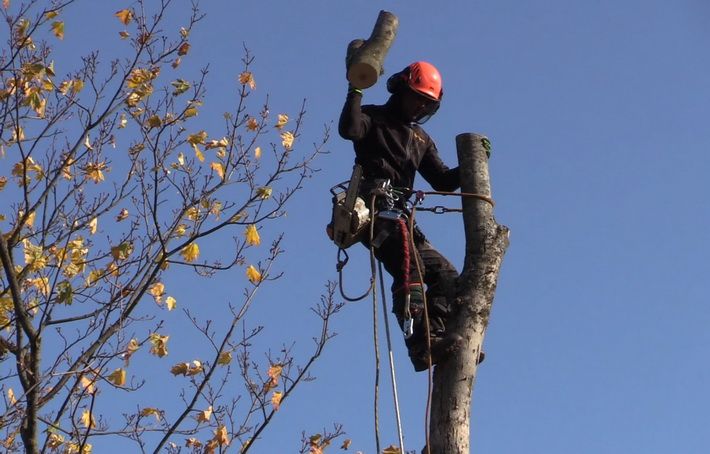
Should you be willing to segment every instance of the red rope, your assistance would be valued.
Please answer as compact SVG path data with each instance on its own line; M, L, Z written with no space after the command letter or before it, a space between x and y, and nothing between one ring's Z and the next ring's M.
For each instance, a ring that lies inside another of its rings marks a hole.
M398 220L402 235L403 247L403 262L402 266L403 280L403 287L406 296L410 293L410 254L408 232L406 221L400 217Z

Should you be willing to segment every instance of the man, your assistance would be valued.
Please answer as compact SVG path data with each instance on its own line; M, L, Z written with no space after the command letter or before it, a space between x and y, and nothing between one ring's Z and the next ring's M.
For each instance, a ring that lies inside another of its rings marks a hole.
M404 193L402 197L378 197L377 208L382 213L387 209L387 216L381 215L375 217L374 233L375 255L393 278L393 310L402 329L406 331L412 322L413 333L405 340L415 371L427 370L429 363L429 356L424 309L423 283L426 287L432 365L442 361L461 343L461 336L446 333L446 319L450 312L450 307L458 274L454 266L429 243L417 226L412 233L408 231L407 223L397 219L392 213L403 213L402 219L409 213L404 203L411 193L417 170L436 191L455 191L460 185L458 167L451 169L444 165L432 140L420 126L438 110L443 94L440 72L430 63L420 61L411 64L388 79L387 88L391 95L385 105L361 105L362 90L350 87L339 121L339 134L353 143L356 157L355 162L363 167L363 181L360 194L369 205L373 189L380 187L385 180ZM409 251L407 238L412 234L416 251ZM415 258L422 266L423 284L419 278ZM370 235L362 242L369 248Z

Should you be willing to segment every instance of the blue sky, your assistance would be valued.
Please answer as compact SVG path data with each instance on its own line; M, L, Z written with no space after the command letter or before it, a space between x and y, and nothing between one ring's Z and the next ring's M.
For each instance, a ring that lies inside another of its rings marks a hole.
M461 132L485 133L494 143L490 164L496 219L511 228L511 244L504 261L485 346L488 358L478 371L472 415L472 451L479 453L702 453L710 450L710 435L706 426L710 403L708 349L710 334L709 284L704 280L710 248L707 175L710 170L709 86L710 62L710 5L700 0L498 1L419 1L361 2L303 1L239 2L212 0L201 5L207 15L191 36L192 50L182 67L185 72L209 64L208 93L201 120L217 122L231 106L244 43L255 56L256 96L270 95L272 110L295 115L304 97L308 100L302 147L318 140L325 125L335 127L346 91L344 56L348 41L368 35L381 8L399 16L400 30L385 64L386 76L416 60L428 60L442 71L445 94L440 111L426 126L447 164L456 165L454 137ZM326 280L335 278L335 248L323 234L330 207L329 186L348 178L354 153L333 127L328 153L316 163L320 170L289 207L288 216L261 234L265 242L284 230L286 254L278 265L285 277L262 292L248 320L266 326L257 348L276 348L296 340L296 352L307 354L318 326L306 308L317 301ZM373 358L371 301L349 304L332 323L337 335L313 370L318 380L303 384L284 406L253 453L296 452L302 430L309 434L342 422L355 452L373 453ZM66 11L66 35L61 51L76 56L97 45L108 62L116 45L114 12L128 3L84 1ZM406 447L421 448L427 375L412 372L401 338L394 339ZM232 275L175 288L180 301L215 313L242 294ZM459 267L464 248L461 217L420 214L419 221L432 242ZM365 248L353 248L345 279L351 294L366 287L369 272ZM380 421L384 446L397 441L384 363ZM365 103L385 102L384 78L365 93ZM153 371L155 383L171 379L166 362ZM190 2L174 0L179 9Z

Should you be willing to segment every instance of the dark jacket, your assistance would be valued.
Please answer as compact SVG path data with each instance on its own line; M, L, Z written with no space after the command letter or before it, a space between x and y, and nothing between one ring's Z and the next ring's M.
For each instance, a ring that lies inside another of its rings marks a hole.
M339 120L339 133L344 139L353 140L356 157L355 162L362 166L365 179L376 179L383 178L390 179L393 186L412 189L417 170L436 191L455 191L460 185L458 166L450 170L440 158L434 142L419 125L403 120L392 99L385 105L366 105L361 107L362 95L356 92L349 92Z

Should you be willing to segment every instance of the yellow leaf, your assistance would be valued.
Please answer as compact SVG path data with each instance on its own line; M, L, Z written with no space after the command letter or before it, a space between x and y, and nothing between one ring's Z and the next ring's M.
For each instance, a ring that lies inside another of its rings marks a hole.
M96 282L104 276L104 270L102 269L95 269L97 270L92 270L87 277L85 281L85 286L89 287L93 286Z
M28 279L28 283L37 289L39 293L45 296L48 296L50 291L49 280L46 276L36 278L32 279Z
M126 381L126 373L125 369L120 368L113 371L107 378L111 382L117 386L124 386Z
M201 162L204 162L205 159L203 154L202 152L197 145L192 145L195 153L196 158Z
M174 310L176 306L176 301L174 297L170 296L169 295L166 299L166 308L170 311Z
M129 342L123 355L123 358L125 362L126 366L128 366L130 358L136 350L137 351L140 347L138 340L134 338L129 341Z
M224 164L217 162L213 162L209 165L211 169L216 172L221 180L224 180L225 176L225 171Z
M221 446L229 446L230 440L226 426L220 425L216 431L215 430L215 435L213 439Z
M74 79L71 88L73 93L78 93L83 89L84 85L84 81L81 79Z
M280 405L283 395L283 393L278 391L274 391L271 398L271 401L274 411L278 411L280 407Z
M168 354L167 347L167 342L170 336L163 336L156 333L152 333L149 337L149 341L151 342L151 346L150 353L154 355L159 357L163 357Z
M260 159L262 152L261 148L257 146L254 150L254 155L256 159Z
M239 78L239 82L243 85L247 85L251 88L250 89L254 90L256 86L254 78L252 73L247 71L245 71L240 74Z
M92 445L89 443L83 443L83 450L81 448L82 444L75 442L68 442L63 454L91 454L92 450Z
M88 133L85 137L84 146L89 150L93 150L93 146L91 145L89 136Z
M56 11L47 11L49 12L45 13L45 18L46 20L50 20L58 16L58 12Z
M119 35L121 39L126 39L130 37L130 34L126 31L121 31L120 30Z
M62 95L67 95L67 94L72 87L73 83L73 80L68 80L60 83L58 90Z
M210 213L214 215L217 219L219 219L223 206L222 202L216 201L215 201L210 208Z
M349 448L351 444L351 439L345 439L342 444L340 449L345 450L349 449Z
M10 405L15 405L15 404L17 401L14 391L12 388L8 388L7 391L7 395Z
M259 123L256 118L252 117L251 117L246 121L246 126L249 131L256 131L259 127Z
M203 371L203 367L200 361L194 359L191 365L190 363L187 373L188 376L193 376L198 374Z
M177 96L184 93L191 88L191 84L183 79L178 79L170 83L175 88L173 92L173 96Z
M85 409L82 414L81 418L81 422L84 427L90 428L94 428L95 426L95 421L91 413L88 409Z
M294 137L293 133L289 132L290 131L286 131L281 133L282 145L285 149L285 150L289 151L293 148Z
M261 282L262 278L261 274L253 265L249 265L246 270L246 275L250 282L254 284Z
M281 129L287 124L289 118L288 115L284 114L278 114L277 118L277 122L275 125L276 128Z
M123 208L116 217L116 221L119 222L120 222L128 218L129 214L128 210L124 208Z
M180 253L186 262L190 263L197 259L200 253L199 248L197 244L193 242L182 249Z
M158 115L153 115L146 120L146 125L148 129L158 128L162 125L162 121Z
M209 406L206 410L200 411L198 413L196 418L198 422L207 422L210 420L213 410L212 406Z
M0 190L3 190L7 183L7 177L1 176L0 179Z
M255 224L250 224L245 230L245 235L247 244L257 246L260 244L260 236L257 229Z
M32 228L36 217L36 212L34 211L27 215L24 225L30 228ZM20 212L21 214L22 217L22 212Z
M206 140L208 135L206 131L202 130L197 133L189 135L186 141L192 145L204 144Z
M222 352L219 356L217 362L217 364L224 365L228 365L231 363L232 359L232 353L228 351L226 352Z
M10 6L10 0L3 0L3 7L6 11Z
M382 454L402 454L400 448L394 445L391 445L387 447L382 451Z
M95 389L94 381L89 379L85 376L81 376L80 383L82 387L87 393L92 394L94 393L96 388Z
M197 115L198 113L197 109L194 107L189 107L184 111L183 116L186 119Z
M188 208L185 213L186 218L192 221L197 221L199 218L199 208L195 206Z
M178 237L181 237L185 235L186 234L187 226L184 224L180 224L176 227L175 231L175 235Z
M34 173L34 178L37 180L41 180L44 176L44 172L42 168L39 164L35 163L32 157L28 157L23 161L19 162L14 165L11 174L18 178L18 184L22 186L24 180L24 185L29 184L30 173Z
M205 144L205 149L207 150L217 148L223 148L228 146L229 144L229 139L225 137L221 138L223 139L216 140L216 139L211 140Z
M283 368L282 364L274 364L268 370L267 374L270 379L270 388L278 386L278 382L282 372Z
M119 120L118 128L121 129L125 128L127 124L127 118L125 114L126 113L122 113Z
M111 254L114 259L118 261L126 260L132 253L134 248L132 242L123 242L117 246L111 247Z
M108 169L105 162L96 162L94 163L87 163L83 170L86 178L94 182L95 183L99 183L105 179L103 171Z
M164 284L163 284L159 282L154 284L150 287L149 292L154 298L157 304L161 303L162 299L162 297L164 294L165 288Z
M42 247L37 245L33 245L27 238L22 241L23 245L23 251L25 263L30 271L41 271L47 264L48 257L44 255Z
M186 439L185 444L186 447L194 448L198 448L202 447L202 443L197 439L193 437L191 437Z
M129 9L124 9L115 13L115 15L124 25L128 25L131 21L133 17L133 12Z
M257 189L257 196L263 200L270 198L272 193L272 189L268 187L261 187Z
M89 223L88 225L90 234L95 234L97 230L98 220L95 216Z
M159 408L146 407L140 411L140 416L144 417L153 415L154 417L155 415L156 420L160 421L162 414L161 410L157 409Z
M53 33L57 38L62 39L63 39L64 35L64 22L62 21L56 21L52 23L51 28Z
M183 375L183 376L187 375L187 373L189 369L189 363L178 363L171 367L170 371L173 375L177 376L178 375Z
M55 450L57 450L64 442L64 437L60 434L52 432L49 436L47 440L47 445L50 449Z
M188 42L183 42L178 48L177 52L179 56L183 56L186 55L189 51L191 46L190 45Z

